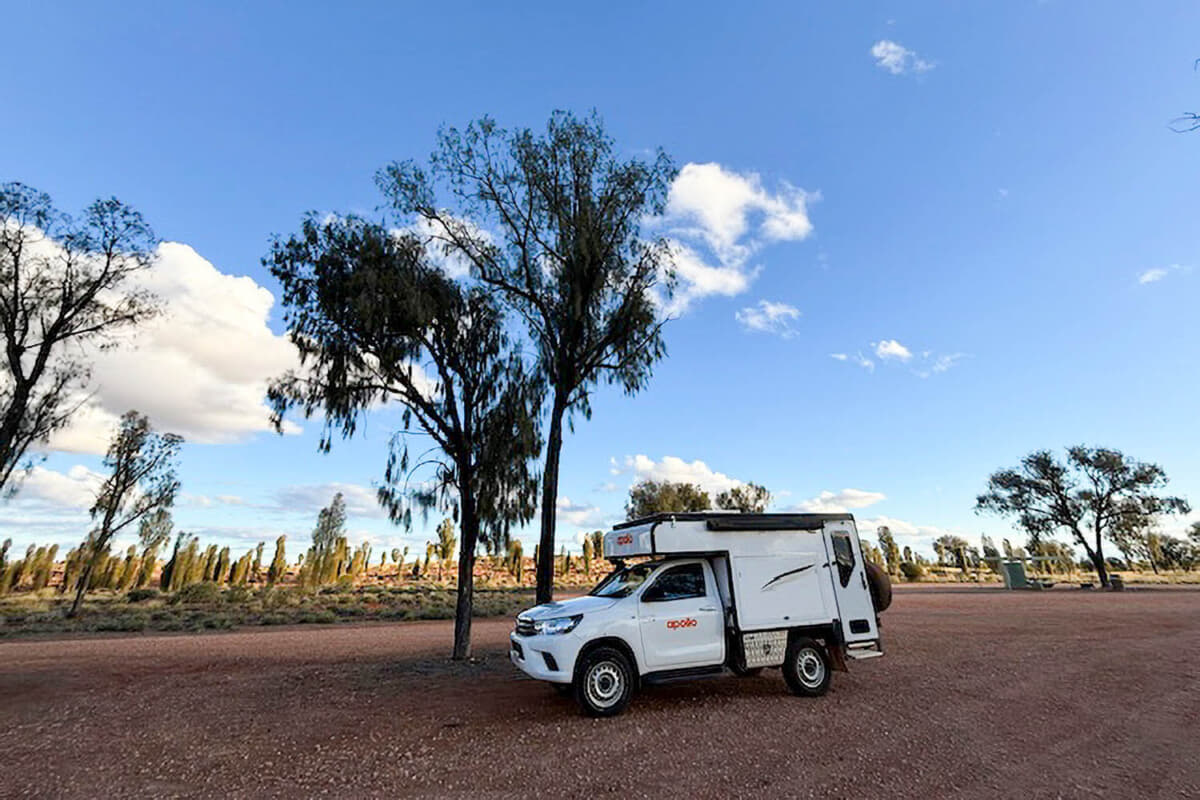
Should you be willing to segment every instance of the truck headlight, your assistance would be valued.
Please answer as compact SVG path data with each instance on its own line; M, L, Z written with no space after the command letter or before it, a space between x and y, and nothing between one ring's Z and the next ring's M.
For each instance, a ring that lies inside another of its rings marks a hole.
M551 635L568 633L576 627L584 615L574 615L574 616L535 621L534 624L535 632L539 634Z

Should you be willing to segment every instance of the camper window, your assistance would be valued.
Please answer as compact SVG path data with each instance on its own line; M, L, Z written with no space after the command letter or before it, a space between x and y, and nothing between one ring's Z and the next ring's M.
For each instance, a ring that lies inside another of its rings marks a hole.
M642 598L644 602L659 602L704 597L706 593L705 580L702 565L698 563L692 563L669 568L660 574L653 585L644 592Z
M838 568L840 582L843 587L848 586L855 564L855 559L851 542L848 534L843 532L835 532L831 537L835 560Z

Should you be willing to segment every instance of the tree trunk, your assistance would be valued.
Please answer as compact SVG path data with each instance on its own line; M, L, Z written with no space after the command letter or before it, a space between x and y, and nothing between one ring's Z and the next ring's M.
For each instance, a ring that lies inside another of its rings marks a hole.
M452 658L456 660L469 659L471 654L471 630L473 606L473 574L476 545L478 541L478 521L473 493L469 490L462 495L462 504L461 539L458 572L456 609Z
M75 596L71 606L66 615L68 618L75 617L88 588L94 565L98 557L98 550L89 559L85 565L77 583Z
M553 598L554 562L559 461L562 442L562 422L566 409L565 402L556 394L552 405L546 457L543 478L540 541L536 566L536 592L535 603L540 604L550 602Z
M1089 548L1088 554L1091 559L1096 570L1102 587L1108 588L1109 582L1107 567L1104 558L1101 541L1097 541L1097 545L1094 551Z

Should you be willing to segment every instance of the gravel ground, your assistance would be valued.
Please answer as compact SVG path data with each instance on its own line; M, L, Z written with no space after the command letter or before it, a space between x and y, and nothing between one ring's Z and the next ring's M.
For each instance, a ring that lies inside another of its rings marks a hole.
M622 718L588 720L546 686L520 677L506 660L508 620L476 621L477 664L448 663L449 622L294 628L213 634L25 640L0 644L0 795L74 797L426 796L431 797L750 796L849 797L1200 797L1200 591L1160 589L1111 594L1062 588L1042 593L902 586L883 621L888 655L836 674L830 694L815 700L788 696L779 673L678 684L643 691Z

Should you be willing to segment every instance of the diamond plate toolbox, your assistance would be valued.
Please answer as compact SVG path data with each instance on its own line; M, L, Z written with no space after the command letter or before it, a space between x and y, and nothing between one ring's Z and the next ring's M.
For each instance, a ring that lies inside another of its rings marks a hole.
M787 630L777 630L742 634L742 645L746 668L754 668L781 665L784 660L787 644Z

